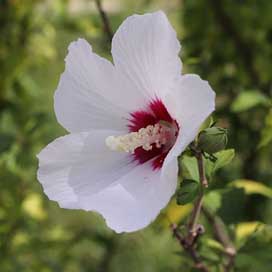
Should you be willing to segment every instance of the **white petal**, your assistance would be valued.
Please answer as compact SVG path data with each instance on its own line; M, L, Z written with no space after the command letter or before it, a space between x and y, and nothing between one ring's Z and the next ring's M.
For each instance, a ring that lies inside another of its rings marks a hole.
M175 32L164 13L160 11L158 12L141 15L133 15L125 20L114 35L112 43L112 52L114 63L117 69L128 77L131 83L131 87L136 91L141 92L153 100L156 95L161 97L171 89L176 79L180 76L181 70L181 62L178 56L180 49L180 45Z
M80 152L84 146L84 142L88 134L86 133L79 134L72 134L67 136L61 137L57 139L51 143L40 152L37 156L39 160L39 167L37 175L38 179L41 183L43 187L45 193L51 200L58 201L61 207L67 208L71 207L76 209L77 205L77 197L74 193L71 187L67 182L69 175L70 169L72 165L75 161L79 159Z
M131 170L136 164L131 154L123 152L118 152L110 150L108 146L105 143L105 139L110 135L117 136L121 132L111 131L93 131L87 136L85 143L80 155L80 161L77 161L72 167L70 173L68 182L74 190L75 194L81 197L84 196L89 196L100 191L119 179L121 177Z
M173 148L171 149L169 158L172 156L179 156L182 151L193 141L197 134L199 128L206 118L214 111L215 107L215 94L207 81L202 80L198 75L189 74L180 77L178 83L172 92L168 94L164 100L164 102L169 112L174 119L176 119L180 127L179 135Z
M116 183L97 194L93 195L90 197L80 197L79 201L83 208L87 210L95 210L103 215L106 220L108 226L117 232L132 232L144 228L154 220L159 213L161 209L165 207L173 194L174 194L177 182L177 174L178 170L177 161L175 157L169 164L162 168L162 171L153 171L152 168L151 162L146 163L136 167Z
M78 195L89 195L98 192L111 184L116 180L129 171L134 166L130 164L131 158L125 153L121 153L110 151L105 145L105 138L109 135L119 134L113 131L94 131L90 133L71 134L57 139L42 150L38 156L39 162L38 178L43 186L45 192L51 200L57 201L62 207L69 208L78 208Z
M152 170L151 162L136 166L132 163L130 164L126 154L108 151L104 150L99 140L110 132L95 131L90 134L86 133L72 134L59 138L49 145L38 155L39 161L38 179L42 184L45 192L51 200L57 201L61 207L75 209L93 210L102 214L111 228L118 232L128 232L135 231L144 227L151 223L165 206L174 192L176 187L178 166L176 157L171 159L173 160L163 167L161 171L156 171ZM119 159L123 156L124 160Z
M61 77L55 96L55 110L58 121L70 132L76 132L89 131L92 129L106 129L123 130L127 126L128 109L135 107L135 104L141 104L144 98L138 93L129 92L130 89L128 84L122 75L118 74L112 63L101 57L93 53L90 45L84 39L80 39L70 44L69 48L69 52L66 58L66 65L65 70Z

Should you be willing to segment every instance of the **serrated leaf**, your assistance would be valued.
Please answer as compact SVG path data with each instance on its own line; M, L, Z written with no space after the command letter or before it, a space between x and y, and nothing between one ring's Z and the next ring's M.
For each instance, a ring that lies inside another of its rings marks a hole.
M240 112L248 110L256 106L261 105L269 105L270 102L268 97L267 97L260 92L255 90L249 90L251 91L246 91L242 92L238 95L234 101L231 106L231 110L234 112Z
M190 180L186 179L187 180L183 180L177 192L177 204L180 205L184 205L191 202L195 199L198 194L199 190L199 184L198 182L194 180Z
M239 188L243 188L246 194L259 194L265 196L269 198L272 198L272 189L262 183L256 181L244 179L239 179L230 183L230 186L233 186Z

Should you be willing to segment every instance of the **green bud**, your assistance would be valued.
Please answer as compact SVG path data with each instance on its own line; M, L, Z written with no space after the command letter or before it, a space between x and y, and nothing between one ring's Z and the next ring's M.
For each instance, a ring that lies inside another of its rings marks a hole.
M209 154L212 154L220 151L225 149L227 144L228 139L227 136L227 130L223 128L217 127L212 127L204 130L199 133L198 140L198 148L205 152Z

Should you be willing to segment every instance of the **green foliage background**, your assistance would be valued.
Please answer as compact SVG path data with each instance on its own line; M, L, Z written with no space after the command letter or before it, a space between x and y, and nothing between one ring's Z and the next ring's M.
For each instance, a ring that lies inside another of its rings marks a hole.
M118 235L107 229L102 218L94 213L64 210L46 198L36 178L37 163L36 154L48 143L65 132L56 122L53 109L53 94L63 67L68 44L79 37L86 38L98 53L110 59L110 47L99 16L93 1L76 0L0 0L0 268L1 272L64 271L68 272L87 271L101 272L142 271L191 271L189 258L184 255L169 231L169 222L183 222L190 212L191 205L178 206L172 201L152 226L135 233ZM205 198L206 204L216 210L225 222L238 250L234 271L263 272L272 271L272 218L272 113L271 102L272 58L272 2L265 0L187 0L180 1L150 0L131 1L118 0L105 0L103 4L114 30L128 15L161 9L165 11L177 31L182 44L181 56L184 63L184 71L201 74L202 78L208 80L217 94L217 111L215 115L219 125L229 129L229 147L237 150L233 162L217 172L210 186L212 190ZM199 250L213 271L220 271L219 264L222 260L220 248L213 239L210 225L203 219L207 232L201 241Z

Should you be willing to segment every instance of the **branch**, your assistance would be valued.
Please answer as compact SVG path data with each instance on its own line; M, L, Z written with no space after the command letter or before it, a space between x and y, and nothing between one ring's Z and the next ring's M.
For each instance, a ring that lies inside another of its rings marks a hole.
M229 272L233 269L236 254L236 250L233 244L232 243L230 238L225 228L225 226L221 218L210 213L209 210L204 207L202 209L203 213L212 226L213 227L214 235L217 241L219 241L223 246L225 251L224 252L228 258L227 264L224 267L224 272Z
M205 169L203 159L202 153L200 151L196 151L195 156L197 160L198 166L199 176L202 187L203 188L201 189L209 187L208 186L208 182L206 178L205 171Z
M178 240L180 244L184 249L191 257L193 260L195 264L195 268L199 269L199 271L208 272L209 272L208 268L206 266L202 261L197 252L196 249L193 244L188 244L187 239L181 235L176 224L171 224L171 227L174 237Z
M199 269L201 271L206 272L210 272L206 266L202 261L196 250L196 245L197 241L201 234L203 234L205 230L203 226L197 223L199 218L203 203L204 189L208 187L208 183L206 178L204 165L202 153L194 147L192 147L194 153L198 163L198 168L201 186L200 193L194 205L193 212L188 224L188 234L184 237L179 233L177 225L173 224L172 223L171 227L174 237L178 240L180 244L186 252L190 255L193 260L195 264L195 268Z
M106 13L103 8L100 0L95 0L96 5L98 10L103 24L103 28L106 35L109 41L110 42L111 42L113 35L113 34L108 17Z
M189 243L194 243L194 241L197 236L197 227L196 229L198 219L202 208L204 193L204 189L208 187L208 184L205 173L205 169L203 159L203 157L200 151L196 150L194 152L197 160L199 175L201 187L200 189L200 193L195 203L192 214L191 218L188 224L189 233L187 239Z

